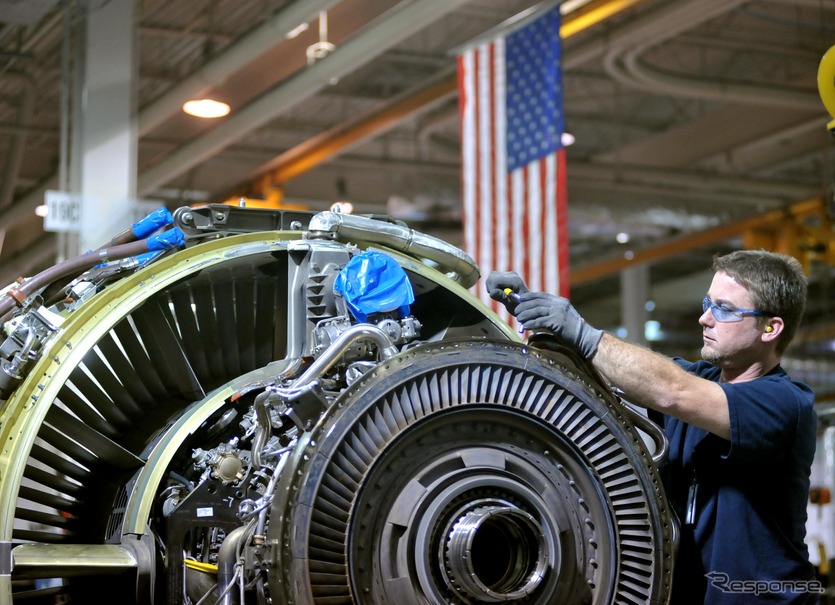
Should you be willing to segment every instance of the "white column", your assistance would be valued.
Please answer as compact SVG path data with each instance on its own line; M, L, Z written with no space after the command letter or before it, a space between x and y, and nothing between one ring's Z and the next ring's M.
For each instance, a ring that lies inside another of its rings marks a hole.
M621 309L622 321L627 333L627 339L632 342L646 345L645 330L645 324L648 318L648 312L645 307L649 293L649 266L645 264L640 264L622 270L620 274L621 292Z
M130 202L136 198L137 131L136 108L136 83L137 79L135 5L134 0L119 0L112 2L96 3L87 20L85 64L83 68L81 119L76 122L79 128L75 170L74 189L81 198L81 219L77 254L97 248L131 225Z

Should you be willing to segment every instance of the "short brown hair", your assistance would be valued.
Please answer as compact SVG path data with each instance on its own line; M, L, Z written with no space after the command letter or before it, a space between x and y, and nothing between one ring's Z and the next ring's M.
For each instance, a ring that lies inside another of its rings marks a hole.
M807 281L800 263L795 257L763 250L739 250L723 255L714 257L712 268L714 272L723 272L730 276L749 291L755 308L781 318L784 323L784 330L777 344L777 353L782 354L795 336L805 309L807 293Z

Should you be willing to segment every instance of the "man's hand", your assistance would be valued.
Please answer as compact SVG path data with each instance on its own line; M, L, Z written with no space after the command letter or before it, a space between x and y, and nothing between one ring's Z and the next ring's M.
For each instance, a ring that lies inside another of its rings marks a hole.
M491 298L497 301L504 303L508 302L508 293L504 292L507 290L520 294L530 292L521 276L515 272L502 272L494 271L489 274L486 283L486 288Z
M526 330L546 329L554 333L557 338L580 353L587 360L592 358L596 352L604 331L592 327L583 319L566 298L539 292L527 292L519 295L519 303L516 308L516 317Z
M492 299L502 303L510 314L515 316L520 294L530 292L520 275L515 272L501 272L493 271L488 277L486 283L486 288Z

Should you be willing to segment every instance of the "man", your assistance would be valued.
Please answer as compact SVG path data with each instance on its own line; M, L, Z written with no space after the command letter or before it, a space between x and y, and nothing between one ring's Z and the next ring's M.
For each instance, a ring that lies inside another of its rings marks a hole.
M681 522L680 542L675 563L672 604L706 603L710 605L759 601L786 603L817 603L819 592L804 540L810 469L815 449L816 420L811 389L791 379L780 366L780 358L797 331L806 303L806 279L796 258L763 251L743 250L714 258L712 283L704 299L700 322L703 332L702 361L691 363L681 359L670 359L590 326L564 297L529 291L518 274L493 272L486 282L491 298L504 302L526 330L548 330L591 362L610 384L623 390L625 399L662 414L670 446L668 461L661 470L667 495Z

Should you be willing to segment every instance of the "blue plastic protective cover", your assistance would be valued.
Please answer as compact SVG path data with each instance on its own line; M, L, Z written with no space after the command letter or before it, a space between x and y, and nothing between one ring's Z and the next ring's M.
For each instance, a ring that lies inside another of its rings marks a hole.
M344 298L350 311L357 321L366 322L369 315L397 310L402 317L410 314L410 304L414 302L414 293L406 272L394 259L383 253L375 251L366 251L354 256L343 268L337 276L334 285L334 292Z
M172 214L163 206L158 209L132 225L132 231L138 239L143 239L149 236L160 228L168 225L173 222Z
M184 245L185 241L184 233L179 228L175 227L161 233L147 238L148 251L163 250L178 247Z

